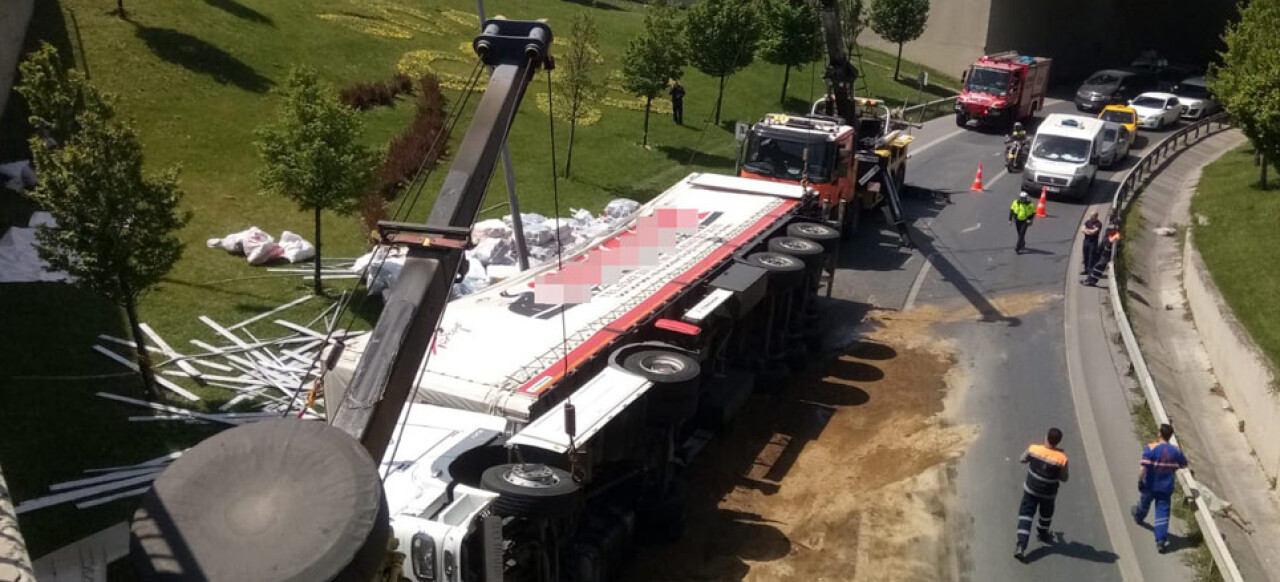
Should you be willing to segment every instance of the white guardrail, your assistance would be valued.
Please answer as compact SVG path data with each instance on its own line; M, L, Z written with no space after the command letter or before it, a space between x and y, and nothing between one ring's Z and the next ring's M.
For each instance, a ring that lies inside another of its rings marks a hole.
M1228 126L1225 113L1218 113L1177 130L1144 155L1126 175L1117 189L1111 205L1111 212L1123 221L1124 213L1141 192L1141 188L1160 171L1159 165L1177 153ZM1108 287L1115 318L1136 375L1157 424L1168 423L1168 417L1131 326L1121 298L1115 268L1119 250L1114 247L1108 275L1112 282ZM1218 569L1227 582L1243 582L1243 577L1206 503L1196 502L1196 519ZM1199 498L1199 485L1190 471L1178 471L1179 481L1191 498ZM1177 444L1176 435L1172 443Z

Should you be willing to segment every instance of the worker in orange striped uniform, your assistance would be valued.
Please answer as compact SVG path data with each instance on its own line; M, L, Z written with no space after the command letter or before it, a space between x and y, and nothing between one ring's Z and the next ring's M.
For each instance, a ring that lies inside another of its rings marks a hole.
M1023 488L1024 492L1020 505L1017 532L1017 542L1014 555L1016 559L1022 560L1029 540L1032 524L1039 512L1039 520L1035 524L1039 541L1049 544L1054 542L1050 528L1055 506L1055 499L1060 483L1068 481L1068 457L1058 446L1063 436L1059 428L1050 428L1046 434L1045 444L1031 444L1020 458L1020 462L1029 465Z

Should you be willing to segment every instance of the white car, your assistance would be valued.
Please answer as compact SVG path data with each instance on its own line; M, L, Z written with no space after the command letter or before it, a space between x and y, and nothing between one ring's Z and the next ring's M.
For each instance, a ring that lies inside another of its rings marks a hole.
M1154 92L1147 92L1139 95L1128 103L1137 112L1139 127L1143 128L1162 129L1167 126L1177 124L1182 112L1182 104L1176 95L1170 93Z
M1204 77L1197 76L1184 79L1170 91L1177 96L1182 106L1181 117L1194 120L1216 113L1220 107L1209 92Z

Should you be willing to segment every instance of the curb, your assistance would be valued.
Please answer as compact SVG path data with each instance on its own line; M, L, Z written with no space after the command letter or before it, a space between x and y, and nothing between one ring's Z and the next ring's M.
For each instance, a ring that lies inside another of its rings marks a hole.
M1117 190L1111 206L1112 211L1120 213L1121 219L1131 203L1141 192L1140 188L1164 168L1155 166L1206 138L1223 130L1227 123L1225 113L1219 113L1182 128L1167 137L1143 157L1125 176ZM1118 254L1114 248L1107 275L1112 283L1107 286L1115 320L1142 390L1157 424L1168 423L1168 416L1133 331L1119 292L1115 268ZM1206 504L1196 503L1196 518L1220 574L1229 582L1243 582L1243 578L1231 553ZM1189 471L1178 471L1177 475L1181 484L1193 500L1199 496L1199 485ZM1196 139L1194 143L1189 136L1194 131ZM1183 139L1182 146L1178 145L1179 137ZM1176 435L1171 442L1177 445ZM1217 129L1211 126L1217 122Z

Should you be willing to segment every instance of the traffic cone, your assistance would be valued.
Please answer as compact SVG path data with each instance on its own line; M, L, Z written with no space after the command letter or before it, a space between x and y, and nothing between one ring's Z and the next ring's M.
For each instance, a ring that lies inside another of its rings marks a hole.
M1047 187L1042 187L1042 191L1036 208L1036 217L1043 218L1047 218L1046 209L1047 191Z
M981 161L978 165L973 182L969 191L979 192L984 191L983 182L983 165Z

